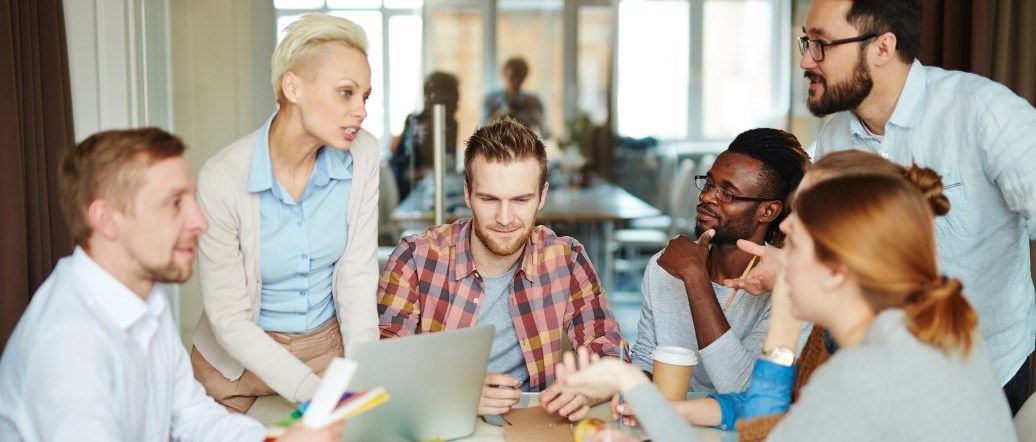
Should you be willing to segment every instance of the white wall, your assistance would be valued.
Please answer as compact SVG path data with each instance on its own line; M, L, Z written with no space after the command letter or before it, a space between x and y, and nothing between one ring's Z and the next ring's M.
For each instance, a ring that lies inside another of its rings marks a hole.
M156 126L173 131L170 74L168 8L168 0L76 0L63 3L68 52L75 138L78 142L97 131L147 126ZM180 318L179 292L177 286L167 286L167 291L174 317Z
M273 2L269 0L170 0L170 26L172 65L173 115L176 131L190 146L188 155L196 171L210 157L232 141L255 130L275 110L270 75L270 57L276 42ZM201 312L200 291L196 276L181 286L181 333L187 343Z
M273 1L229 0L72 0L64 4L71 84L75 138L79 141L100 130L158 125L181 136L189 146L188 155L196 171L207 158L234 139L255 129L274 110L269 61L275 43ZM170 301L186 342L201 312L200 299L196 278L182 285L169 287Z
M65 2L64 10L71 78L75 139L80 140L93 133L104 129L136 127L152 125L172 130L171 85L169 79L168 0L78 0Z

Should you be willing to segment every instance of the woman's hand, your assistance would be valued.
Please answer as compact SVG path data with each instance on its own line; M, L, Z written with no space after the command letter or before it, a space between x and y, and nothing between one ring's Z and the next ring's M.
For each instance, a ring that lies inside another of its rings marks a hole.
M737 247L743 251L759 257L759 264L752 268L744 278L736 279L727 279L723 281L724 285L731 288L740 289L754 295L758 295L773 291L777 274L782 271L783 265L778 257L781 249L757 244L740 238L737 242Z
M625 393L641 383L648 382L647 378L637 367L614 358L601 358L597 355L591 356L588 350L584 347L579 347L575 353L569 352L563 355L563 363L557 365L557 373L566 390L591 397L607 397L618 392Z

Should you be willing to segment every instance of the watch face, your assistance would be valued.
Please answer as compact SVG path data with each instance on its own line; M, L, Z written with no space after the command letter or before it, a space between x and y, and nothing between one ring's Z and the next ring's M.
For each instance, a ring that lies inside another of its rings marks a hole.
M793 365L794 359L794 353L789 349L785 347L778 347L770 350L767 354L767 359L776 364L784 366L789 366Z

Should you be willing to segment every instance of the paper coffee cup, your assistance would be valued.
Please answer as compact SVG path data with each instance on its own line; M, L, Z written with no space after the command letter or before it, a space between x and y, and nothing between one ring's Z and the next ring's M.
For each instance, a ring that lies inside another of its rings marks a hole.
M655 348L653 355L653 381L667 400L685 400L694 365L698 364L699 358L695 352L687 348L676 346L664 346Z

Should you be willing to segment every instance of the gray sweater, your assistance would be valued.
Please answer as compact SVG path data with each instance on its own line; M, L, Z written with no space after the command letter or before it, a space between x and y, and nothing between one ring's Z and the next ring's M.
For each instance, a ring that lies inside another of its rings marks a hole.
M699 350L685 287L682 281L669 274L656 263L661 252L650 259L642 283L642 309L636 341L632 349L632 362L644 371L653 372L652 353L657 346L679 346L698 351L701 363L694 369L689 391L704 392L739 392L747 389L755 362L759 355L767 332L771 303L769 294L754 296L742 291L738 294L724 314L731 328L718 339L704 349ZM713 283L713 293L722 307L732 293L732 289Z
M1013 441L1017 440L1009 409L979 334L975 333L971 351L966 359L958 354L945 355L937 348L921 343L906 328L903 311L894 309L882 312L873 323L861 345L840 350L814 373L797 401L766 440L773 441L829 441ZM669 406L651 384L645 383L629 392L625 397L636 412L641 425L655 442L699 440L692 427Z

